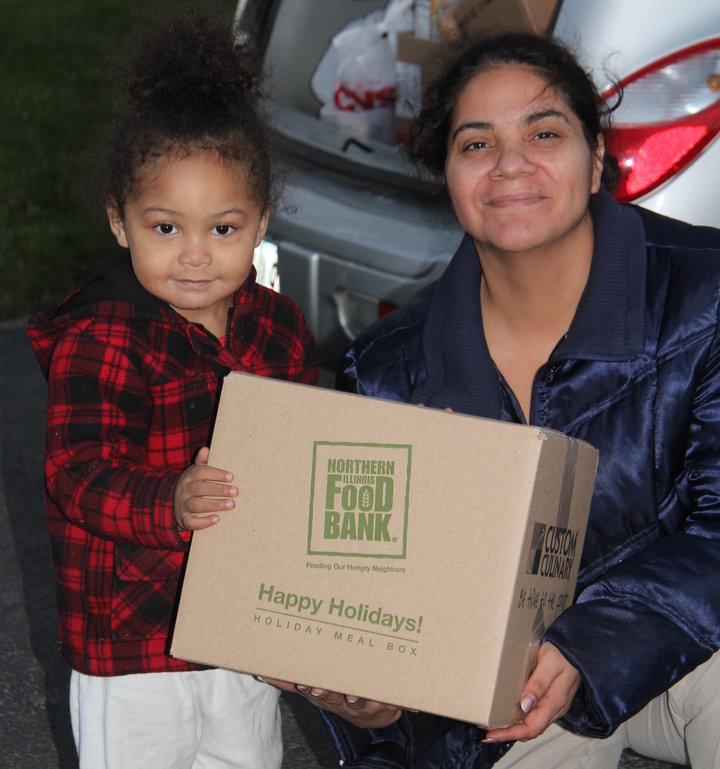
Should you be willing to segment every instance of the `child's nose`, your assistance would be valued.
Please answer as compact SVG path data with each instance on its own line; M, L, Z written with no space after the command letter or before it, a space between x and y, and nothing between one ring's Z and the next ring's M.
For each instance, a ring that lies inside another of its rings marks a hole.
M192 238L187 241L181 254L180 259L182 263L189 264L195 266L199 266L210 263L212 258L209 250L203 240L199 238Z

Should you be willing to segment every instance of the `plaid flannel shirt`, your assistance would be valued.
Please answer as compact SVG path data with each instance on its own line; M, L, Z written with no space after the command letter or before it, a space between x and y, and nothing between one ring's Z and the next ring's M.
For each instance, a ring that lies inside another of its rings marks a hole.
M174 512L174 489L179 477L201 446L208 445L222 377L231 369L310 384L318 382L313 338L299 311L290 300L256 284L254 270L236 295L225 347L202 327L187 322L167 305L144 291L133 274L128 257L102 264L85 287L52 310L39 313L28 322L27 332L48 381L48 414L45 468L47 517L57 577L61 650L74 670L98 676L191 669L195 666L168 656L169 635L178 596L179 580L188 553L190 534L178 532Z

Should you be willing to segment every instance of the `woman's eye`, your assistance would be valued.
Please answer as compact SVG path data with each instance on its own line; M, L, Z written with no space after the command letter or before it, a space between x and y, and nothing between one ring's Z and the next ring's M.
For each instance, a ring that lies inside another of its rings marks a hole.
M167 222L163 222L158 224L154 228L155 230L164 235L168 235L177 233L177 228L172 224Z
M213 232L218 235L223 236L228 235L236 229L232 225L226 224L220 224L213 227Z
M487 142L481 140L477 140L467 143L463 148L463 152L476 150L480 150L484 149L488 146Z
M537 133L535 138L542 139L553 139L558 137L558 134L553 131L549 130L545 130Z

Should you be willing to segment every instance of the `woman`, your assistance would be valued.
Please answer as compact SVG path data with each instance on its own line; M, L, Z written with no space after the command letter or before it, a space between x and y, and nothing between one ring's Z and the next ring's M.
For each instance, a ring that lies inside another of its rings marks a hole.
M614 202L602 186L613 170L602 136L603 103L588 76L564 48L537 36L511 33L471 46L428 93L411 135L411 152L444 180L453 209L466 234L444 275L399 311L363 333L350 348L338 379L340 387L368 395L556 429L597 446L600 460L575 603L546 631L535 668L520 697L524 721L485 732L473 726L314 689L302 689L323 711L346 766L482 767L616 767L624 747L698 768L720 767L720 462L720 249L720 231L691 227Z

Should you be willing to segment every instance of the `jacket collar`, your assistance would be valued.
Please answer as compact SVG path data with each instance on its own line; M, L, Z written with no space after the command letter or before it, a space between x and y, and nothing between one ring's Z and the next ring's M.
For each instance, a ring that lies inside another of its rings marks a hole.
M100 262L91 273L85 285L58 304L40 311L29 320L27 329L32 338L41 367L46 372L56 341L66 328L85 318L107 318L119 323L151 321L185 334L193 350L202 357L207 358L220 377L238 364L232 353L220 345L218 340L201 327L186 320L166 303L145 290L134 275L129 252ZM252 314L257 293L256 272L253 266L246 280L233 296L232 334L234 338L243 338L248 348L252 349L253 324L244 322Z
M646 278L646 243L641 217L631 208L617 204L608 193L601 191L590 200L595 236L595 242L590 276L569 331L553 353L551 359L627 360L636 357L642 350ZM413 395L413 401L496 418L500 408L497 371L489 355L482 325L479 288L482 272L472 239L466 235L438 284L429 305L423 335L423 348L426 364L426 378Z
M570 358L604 360L626 360L635 358L643 350L647 259L646 238L641 217L633 208L615 203L608 192L602 191L592 197L590 207L593 220L595 241L592 264L587 284L566 338L553 355L555 360Z

